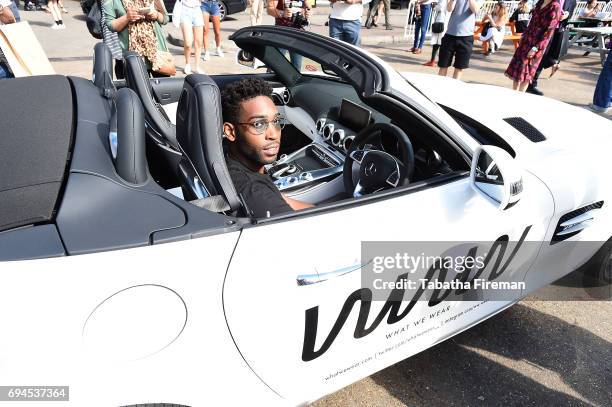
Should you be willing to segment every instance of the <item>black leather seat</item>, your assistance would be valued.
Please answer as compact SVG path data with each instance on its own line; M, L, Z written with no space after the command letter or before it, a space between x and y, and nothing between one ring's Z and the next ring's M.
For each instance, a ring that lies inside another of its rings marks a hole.
M187 193L194 194L187 199L204 198L190 185L194 175L202 182L211 196L220 195L224 196L232 212L238 211L242 206L229 174L226 163L222 144L223 136L222 125L223 125L220 90L214 81L206 75L194 74L186 77L177 110L177 140L184 157L181 163L181 170L185 178Z
M124 58L126 84L130 89L134 90L141 100L144 111L146 121L148 125L148 130L155 139L166 143L175 148L178 148L176 137L176 127L171 122L167 116L161 104L155 98L148 73L143 59L137 54L133 52L128 52Z
M101 42L94 45L94 56L92 78L93 84L104 92L105 96L109 96L105 93L111 91L115 88L112 81L113 75L113 61L112 54L107 45Z
M129 183L138 184L144 183L148 178L148 172L146 156L144 119L144 114L141 102L138 96L133 90L126 88L122 88L117 92L116 99L117 133L117 153L115 161L115 167L119 176Z

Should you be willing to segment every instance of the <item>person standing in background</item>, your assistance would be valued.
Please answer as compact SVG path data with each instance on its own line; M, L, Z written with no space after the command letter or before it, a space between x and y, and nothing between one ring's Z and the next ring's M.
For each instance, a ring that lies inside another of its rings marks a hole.
M209 21L212 20L215 40L216 48L214 55L220 57L224 56L221 46L220 19L220 6L218 0L203 0L201 4L201 10L203 14L204 24L203 41L204 53L203 60L206 61L210 59L210 54L208 50Z
M435 19L432 25L432 35L431 39L432 47L432 53L430 61L423 64L424 66L435 67L436 63L436 57L439 50L442 39L444 37L450 15L447 11L447 0L439 0L434 9L435 15Z
M429 24L432 11L432 0L418 0L416 7L417 17L415 26L413 47L410 51L415 54L420 54L422 50Z
M248 0L247 5L249 9L251 25L253 26L262 24L265 0Z
M528 6L527 0L521 0L518 5L517 8L510 17L509 21L515 23L515 29L517 33L522 33L526 30L529 23L530 17L531 19L529 4Z
M354 45L360 45L361 17L363 13L363 4L367 4L371 0L345 0L341 1L335 0L329 0L332 8L329 20L329 36Z
M51 28L54 29L65 29L66 27L63 23L61 11L57 0L49 0L47 6L53 18L54 22L54 23Z
M612 103L612 40L608 45L609 51L605 62L598 79L593 98L593 103L587 106L588 109L596 113L607 113Z
M526 32L521 37L520 43L505 73L509 78L513 80L513 89L524 93L533 79L548 44L561 19L562 14L561 7L558 0L540 0L534 8L531 20Z
M390 23L389 15L390 11L390 0L372 0L368 12L365 24L366 29L370 29L374 24L375 28L377 26L375 20L374 16L378 13L380 13L380 6L379 8L380 3L384 4L384 8L385 22L386 30L391 30L394 28Z
M447 7L447 11L451 14L449 19L448 28L441 42L439 62L439 75L446 76L451 63L454 58L454 69L453 78L460 80L464 69L468 68L473 48L475 21L476 13L480 10L481 0L448 0Z
M291 7L293 6L290 0L268 0L267 7L267 14L275 18L275 25L277 26L294 27L294 13L302 13L303 17L308 20L310 16L310 4L308 0L299 1L295 3L302 6L296 7ZM281 49L280 51L286 54L288 52L291 63L297 71L301 71L302 57L300 54ZM304 27L296 27L300 29Z
M542 96L543 92L537 87L539 77L542 71L550 67L552 68L550 77L552 77L559 67L565 34L570 18L573 14L576 7L576 0L561 0L561 7L563 14L559 26L555 31L552 38L549 43L533 78L526 91L526 92ZM568 37L564 40L567 41Z
M185 63L184 72L187 75L193 73L190 62L193 43L195 61L195 73L204 73L199 66L201 55L203 36L203 28L204 24L203 15L200 8L201 0L182 0L182 8L180 18L180 26L184 42L183 46L184 50Z

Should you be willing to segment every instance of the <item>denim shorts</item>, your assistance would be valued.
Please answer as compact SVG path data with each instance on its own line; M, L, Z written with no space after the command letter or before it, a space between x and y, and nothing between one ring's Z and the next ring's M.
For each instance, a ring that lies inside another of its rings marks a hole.
M214 0L204 0L201 5L201 9L202 13L206 13L210 15L212 17L216 16L220 16L220 7L218 1Z
M189 27L200 27L204 26L204 21L202 13L199 7L187 7L183 5L181 11L181 19L180 21L181 25L185 25Z

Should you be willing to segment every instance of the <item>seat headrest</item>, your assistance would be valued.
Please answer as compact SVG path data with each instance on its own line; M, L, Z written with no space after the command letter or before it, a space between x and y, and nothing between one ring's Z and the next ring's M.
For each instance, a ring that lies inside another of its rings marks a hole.
M224 195L233 212L241 207L239 199L227 168L222 143L223 125L220 90L214 81L207 75L193 74L186 77L177 110L177 139L180 149L189 159L197 175L212 195Z
M99 42L94 47L94 59L92 77L93 84L103 91L115 89L112 82L113 74L113 60L111 51L105 43Z
M122 88L117 93L115 104L116 108L117 128L117 154L115 162L115 166L118 174L126 181L135 184L139 184L145 182L148 178L148 173L146 156L145 137L144 115L141 103L139 98L132 89Z
M147 69L144 61L137 53L130 51L125 56L124 60L125 78L127 86L136 92L142 103L146 120L150 127L158 136L162 138L173 147L177 147L176 134L176 128L166 117L162 107L155 98Z

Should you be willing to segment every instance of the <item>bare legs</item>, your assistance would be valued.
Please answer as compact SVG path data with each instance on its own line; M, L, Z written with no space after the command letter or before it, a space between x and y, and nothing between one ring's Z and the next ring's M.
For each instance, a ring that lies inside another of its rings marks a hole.
M513 90L516 90L520 92L525 92L530 82L528 81L523 81L521 82L517 81L513 81Z
M61 11L58 5L57 0L49 0L47 6L49 10L52 15L54 22L56 23L51 27L55 29L60 28L64 28Z
M198 73L202 47L203 29L201 26L193 26L185 24L181 24L181 28L184 41L185 70L190 71L190 61L192 50L192 48L195 52L195 71ZM191 72L184 72L189 73Z
M217 49L219 49L221 45L220 20L220 16L216 16L210 17L209 13L203 13L204 20L204 24L203 43L204 51L206 52L208 48L209 21L211 19L212 19L215 41Z
M462 75L463 71L462 69L454 68L453 77L454 79L461 80ZM448 70L448 68L440 68L438 74L441 76L447 76Z

